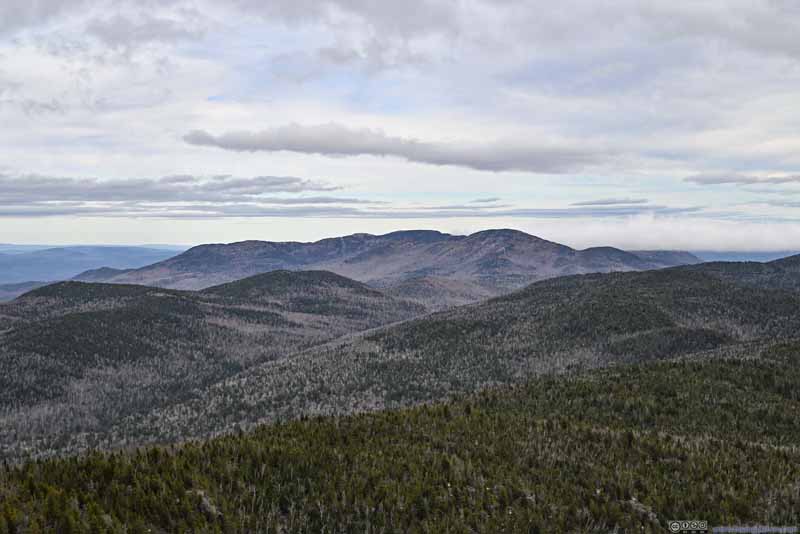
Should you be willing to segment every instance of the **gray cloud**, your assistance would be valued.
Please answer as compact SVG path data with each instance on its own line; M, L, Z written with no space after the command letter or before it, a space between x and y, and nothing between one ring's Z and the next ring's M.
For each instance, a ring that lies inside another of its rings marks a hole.
M641 205L646 204L650 201L647 199L615 198L610 198L608 199L601 199L572 203L571 206L581 207L596 206L605 206L628 205Z
M289 199L278 197L268 198L269 194L333 191L339 188L329 184L292 177L260 176L248 178L240 178L228 176L199 177L182 175L165 177L157 179L129 179L105 181L94 178L68 178L34 175L15 176L0 173L0 204L11 204L69 202L231 202L254 201L280 203L289 203L303 198ZM331 197L312 197L305 202L318 204L326 202L353 203L358 199L335 199Z
M523 218L546 219L593 217L603 218L624 217L642 214L669 215L698 213L702 207L637 206L633 205L582 207L551 209L515 208L494 203L496 199L483 199L491 202L423 207L402 207L379 201L322 195L304 196L308 192L329 191L336 189L326 184L292 177L269 177L239 178L228 176L199 177L188 175L177 175L154 179L137 179L106 181L90 178L62 178L36 175L16 176L0 173L0 217L24 217L31 218L60 216L118 218L210 219L217 218L285 218L302 217L325 218L393 219L502 218ZM292 194L297 196L274 196Z
M486 203L493 203L498 202L502 199L498 197L488 197L484 198L479 198L471 201L469 202L477 204Z
M121 218L161 218L176 219L189 218L206 219L235 217L240 218L335 218L403 220L413 219L490 218L563 219L586 218L617 218L648 214L662 216L699 214L703 207L682 207L651 206L644 209L627 208L605 209L571 208L563 209L503 209L494 211L482 210L423 209L369 209L346 206L272 206L254 203L203 205L188 206L171 204L163 204L156 206L145 206L127 203L113 206L97 206L77 204L64 204L0 205L0 217L37 217L70 216Z
M388 135L379 130L367 129L355 129L333 123L313 126L291 124L257 132L230 132L217 136L201 130L192 131L183 137L191 145L216 147L226 150L247 152L264 151L284 151L331 156L393 156L417 163L460 166L485 171L524 171L538 173L564 173L582 170L607 160L614 156L607 152L585 148L559 147L513 141L505 142L497 141L481 145L430 142Z
M458 32L459 7L450 3L433 0L410 0L401 3L393 2L374 2L362 0L274 0L267 2L259 0L232 0L231 3L250 16L260 16L270 20L282 20L291 24L300 24L323 23L333 26L341 25L342 15L357 19L357 23L369 29L372 34L397 36L408 39L412 36Z
M685 182L701 185L721 185L726 184L749 185L770 184L777 185L795 183L800 183L800 175L763 177L733 173L728 174L703 174L691 176L684 179Z
M496 210L500 208L508 208L512 206L508 204L474 205L476 204L462 205L454 204L452 205L428 206L414 208L419 210L432 211L459 210L467 211L471 213L477 213L480 211L485 211Z
M17 0L3 0L0 4L0 35L13 32L23 28L40 25L56 17L79 10L90 4L90 0L53 0L39 1Z
M672 40L681 39L713 40L765 53L777 53L797 57L800 53L796 32L800 11L792 0L772 0L754 3L746 0L712 0L700 3L642 2L635 0L620 0L600 6L580 0L565 0L556 5L526 0L478 0L471 2L445 2L434 0L408 0L404 2L373 2L362 0L230 0L226 2L163 0L4 0L0 5L0 33L42 25L55 18L85 13L95 7L105 12L170 5L218 13L221 7L248 17L295 26L322 25L339 33L356 27L363 28L363 34L406 42L416 37L445 36L455 40L470 39L475 42L496 45L500 42L527 40L535 43L563 45L565 41L583 41L584 46L591 47L609 40L608 33L623 28L630 37L646 36Z
M99 18L89 21L86 27L86 32L113 48L128 48L132 46L154 42L171 42L198 38L204 34L203 28L190 25L185 19L180 21L156 17L149 14L131 18L117 14L107 18Z

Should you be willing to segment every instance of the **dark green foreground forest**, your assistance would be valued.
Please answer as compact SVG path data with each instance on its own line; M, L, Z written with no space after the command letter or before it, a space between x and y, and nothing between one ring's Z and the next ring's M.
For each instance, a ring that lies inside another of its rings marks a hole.
M766 348L757 346L690 359L619 366L572 376L543 377L523 385L489 391L439 404L370 414L292 421L195 444L40 461L0 469L0 532L482 532L585 532L589 531L664 532L669 519L695 518L708 520L711 525L752 524L792 525L800 523L800 344L782 344Z

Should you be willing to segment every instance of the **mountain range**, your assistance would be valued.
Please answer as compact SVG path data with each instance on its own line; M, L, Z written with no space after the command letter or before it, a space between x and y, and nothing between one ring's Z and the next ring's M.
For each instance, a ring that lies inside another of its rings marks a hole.
M87 270L103 267L120 268L138 268L170 258L182 250L176 249L118 246L69 246L40 249L21 246L5 245L4 252L0 251L0 284L4 285L13 284L67 280Z
M8 456L123 446L136 443L180 441L297 415L350 413L447 399L450 395L523 382L534 376L694 355L735 354L766 340L791 339L800 329L799 256L770 264L703 264L651 271L577 275L548 279L496 298L431 314L419 303L389 295L360 282L325 271L274 271L194 292L134 285L65 282L39 288L0 308L0 445Z
M800 255L766 263L698 263L687 253L600 248L578 251L520 233L496 230L463 237L423 232L341 238L345 245L248 242L197 247L177 257L137 269L96 268L78 275L85 280L16 288L27 292L0 309L0 532L99 532L384 531L663 532L674 517L703 517L720 524L796 524L797 508L800 297ZM364 280L302 265L328 265L355 274ZM174 289L165 285L201 285L226 278L233 279L197 289ZM141 284L160 272L160 287Z
M535 281L564 275L601 272L646 270L701 262L690 253L662 251L628 252L610 247L601 247L577 250L515 230L490 230L464 236L422 230L396 232L384 235L357 234L310 243L253 241L225 244L201 245L169 259L142 268L124 271L107 271L100 278L95 271L77 279L84 280L196 290L277 269L298 270L325 270L360 281L394 295L411 296L433 309L472 302L518 289Z

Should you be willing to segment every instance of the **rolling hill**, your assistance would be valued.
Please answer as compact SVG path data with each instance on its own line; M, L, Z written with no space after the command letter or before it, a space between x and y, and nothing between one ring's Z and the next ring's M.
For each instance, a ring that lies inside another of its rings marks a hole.
M609 247L599 247L580 251L514 230L489 230L466 236L456 236L433 231L406 231L380 235L358 234L310 243L249 241L230 244L201 245L168 260L105 279L114 283L130 283L182 289L198 289L277 269L330 271L396 294L395 287L400 286L430 307L444 307L498 295L523 287L531 282L563 275L600 272L645 270L699 262L693 255L677 252L648 252L642 256Z
M37 288L48 284L48 282L30 281L32 282L27 282L7 284L0 284L0 302L6 302L12 300L25 293Z
M326 272L274 272L197 293L140 286L63 282L35 289L11 303L0 306L0 445L5 456L12 447L17 455L40 440L105 430L128 414L141 413L188 398L192 390L208 386L259 363L282 359L295 352L352 333L423 314L422 306L389 297L358 282Z
M800 292L758 288L687 268L675 268L657 271L582 275L545 280L506 296L429 315L310 348L283 359L265 362L203 390L181 403L118 422L113 433L134 437L138 441L170 442L188 437L206 436L249 425L312 414L327 415L394 408L417 403L443 400L456 393L468 393L499 385L520 383L534 376L689 356L705 358L739 354L764 340L795 339L800 331Z
M578 275L548 279L500 297L424 316L424 308L331 272L277 270L194 292L142 286L69 282L37 288L0 311L0 452L13 464L0 469L0 529L72 531L316 531L322 528L415 531L665 531L675 517L701 517L715 524L792 524L799 520L797 470L800 303L800 257L769 264L706 264L651 271ZM162 446L13 465L15 460L101 449L132 449L149 443ZM426 283L447 285L432 277Z

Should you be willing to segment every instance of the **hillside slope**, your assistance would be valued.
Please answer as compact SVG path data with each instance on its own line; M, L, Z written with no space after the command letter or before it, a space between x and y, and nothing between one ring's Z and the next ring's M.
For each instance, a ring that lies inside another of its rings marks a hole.
M704 273L714 277L740 284L763 289L782 289L794 291L800 290L800 254L765 263L751 262L712 262L683 267L684 270Z
M280 360L295 352L344 335L423 314L422 306L394 299L354 281L327 272L284 272L265 275L196 293L139 286L65 282L39 288L0 308L0 447L11 448L19 453L40 440L51 443L58 437L86 431L102 432L124 416L144 412L187 398L194 389L205 387L259 363Z
M108 281L187 289L198 289L277 269L327 270L392 292L392 287L420 283L409 289L428 305L443 306L479 300L487 295L495 296L524 286L534 281L563 275L599 272L642 270L672 266L700 260L683 253L649 253L647 258L609 247L596 248L579 251L514 230L489 230L466 236L457 236L431 231L396 232L380 236L358 234L310 243L282 243L250 241L225 245L205 245L194 248L174 258L115 277ZM451 301L451 290L428 284L428 276L457 286L456 295Z
M311 419L258 428L253 432L167 449L150 449L114 455L95 454L76 460L53 460L0 471L0 499L6 504L0 520L13 533L34 522L62 532L101 531L166 532L550 532L669 532L668 523L676 518L699 518L713 525L793 525L800 522L797 482L800 478L800 428L796 415L800 407L800 346L789 345L750 349L744 358L663 362L610 369L567 377L541 378L519 387L497 389L444 404L365 415Z
M658 271L574 276L538 282L523 290L479 304L457 308L316 347L288 358L265 363L209 388L182 404L120 422L115 432L141 440L171 441L187 437L212 434L239 426L308 414L330 414L389 408L444 399L455 393L467 393L501 384L517 383L535 375L671 358L692 354L702 357L717 352L737 352L760 340L793 339L800 330L800 294L777 290L765 290L739 285L698 272L675 269Z

